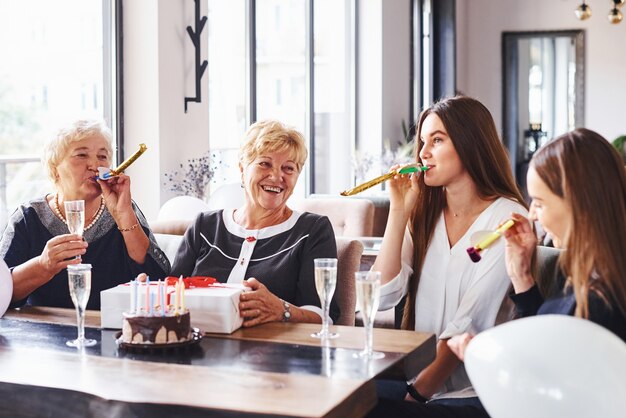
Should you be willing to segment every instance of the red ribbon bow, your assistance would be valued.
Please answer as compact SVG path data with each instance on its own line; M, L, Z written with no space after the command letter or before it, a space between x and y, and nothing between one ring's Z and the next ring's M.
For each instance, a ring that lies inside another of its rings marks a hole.
M205 288L217 283L217 279L212 277L204 276L192 276L194 277L183 278L182 280L186 289L193 288ZM176 277L170 276L165 279L167 285L171 286L175 286L180 279Z

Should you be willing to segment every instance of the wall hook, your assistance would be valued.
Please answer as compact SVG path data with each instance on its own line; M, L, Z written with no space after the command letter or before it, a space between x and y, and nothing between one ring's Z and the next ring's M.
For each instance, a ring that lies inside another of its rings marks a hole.
M200 62L201 49L200 40L200 35L207 21L207 16L200 17L200 5L199 0L194 0L195 6L195 32L191 26L187 26L187 30L195 49L195 97L185 97L184 102L185 113L187 113L187 104L191 102L201 103L201 80L208 64L207 60Z

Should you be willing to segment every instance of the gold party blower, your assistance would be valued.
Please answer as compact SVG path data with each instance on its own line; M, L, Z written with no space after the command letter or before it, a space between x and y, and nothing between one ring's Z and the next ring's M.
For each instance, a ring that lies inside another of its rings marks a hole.
M430 168L417 163L403 167L398 170L393 170L385 174L368 181L351 189L346 190L340 193L340 195L345 196L349 196L357 194L390 179L399 174L407 174L417 172L426 171Z
M123 162L117 167L113 169L111 169L104 167L98 167L99 175L96 177L102 180L106 180L119 175L123 173L133 162L147 150L147 146L143 142L139 146L139 150L137 151Z

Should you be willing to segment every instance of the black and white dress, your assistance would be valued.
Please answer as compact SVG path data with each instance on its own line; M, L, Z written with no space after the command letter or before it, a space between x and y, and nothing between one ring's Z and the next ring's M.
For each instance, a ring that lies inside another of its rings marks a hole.
M240 283L245 279L254 277L266 286L270 292L296 306L322 314L315 286L313 259L318 258L333 258L337 256L336 243L332 226L327 217L294 211L286 221L280 224L256 230L244 229L233 220L233 209L201 213L186 232L173 264L172 276L211 276L224 283ZM339 315L339 307L334 297L330 309L330 316L335 321Z

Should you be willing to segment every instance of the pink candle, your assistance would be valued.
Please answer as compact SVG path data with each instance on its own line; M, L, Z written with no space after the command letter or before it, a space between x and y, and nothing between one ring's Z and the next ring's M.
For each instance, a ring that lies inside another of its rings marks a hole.
M148 313L149 312L151 311L150 302L150 282L149 278L147 278L145 283L145 287L146 291L145 294L145 309Z
M180 289L179 282L176 282L175 287L175 297L174 310L175 314L178 314L178 310L180 298Z

